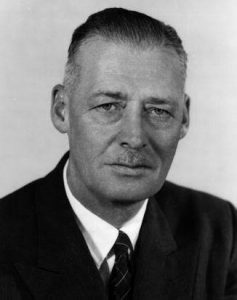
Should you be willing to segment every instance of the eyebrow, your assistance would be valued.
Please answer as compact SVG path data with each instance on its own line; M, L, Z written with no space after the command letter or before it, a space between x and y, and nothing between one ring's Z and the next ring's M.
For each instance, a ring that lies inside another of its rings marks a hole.
M116 92L110 91L105 91L101 90L103 91L99 91L92 94L92 97L98 98L97 97L103 96L115 99L116 100L127 100L128 98L128 97L125 93L114 91Z
M150 97L145 100L150 104L158 104L169 105L176 106L178 105L176 101L173 101L173 99L169 97L165 98L155 97Z

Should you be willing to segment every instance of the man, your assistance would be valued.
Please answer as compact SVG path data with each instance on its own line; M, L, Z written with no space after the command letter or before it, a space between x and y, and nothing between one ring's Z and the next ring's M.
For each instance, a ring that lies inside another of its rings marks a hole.
M186 62L187 58L180 39L173 28L143 14L118 8L112 8L94 14L82 25L75 30L69 49L65 73L64 85L58 85L53 89L51 113L53 123L59 131L68 135L70 152L65 155L54 170L44 178L37 180L1 200L0 217L0 299L200 299L231 300L237 299L237 239L236 234L237 214L231 204L207 194L181 187L165 181L179 141L186 135L189 125L189 98L185 93Z

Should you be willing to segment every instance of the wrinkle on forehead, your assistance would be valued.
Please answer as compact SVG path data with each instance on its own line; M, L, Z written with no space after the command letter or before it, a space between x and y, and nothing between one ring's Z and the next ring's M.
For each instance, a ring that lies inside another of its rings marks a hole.
M110 91L115 92L119 92L131 95L132 92L140 94L142 98L151 97L156 97L164 98L169 97L174 98L174 94L184 94L184 80L181 74L181 66L177 55L174 50L155 47L146 49L132 48L129 44L109 42L101 38L97 38L83 45L80 51L77 55L77 63L81 65L80 80L78 87L78 92L80 92L80 87L86 87L87 91L95 92L110 87ZM155 90L162 90L164 94L156 94Z
M122 49L123 48L127 51L127 55L136 56L140 53L146 53L148 59L152 52L165 53L169 58L170 63L172 62L176 67L185 80L185 73L183 65L180 61L179 57L174 48L161 45L157 43L143 43L138 45L132 42L131 43L123 41L115 40L109 40L106 38L99 35L96 35L86 39L81 45L79 50L75 56L75 63L79 65L83 60L83 53L87 53L90 57L91 60L99 60L100 55L106 55L106 51L109 47L111 49L113 45L115 55L118 55L117 50L118 48ZM145 54L143 59L146 60ZM164 64L166 63L164 60Z

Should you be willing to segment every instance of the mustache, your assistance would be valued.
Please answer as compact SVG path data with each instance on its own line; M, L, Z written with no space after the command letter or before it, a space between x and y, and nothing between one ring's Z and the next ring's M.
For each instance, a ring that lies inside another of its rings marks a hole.
M127 165L132 165L145 166L150 167L151 165L151 163L143 153L136 150L133 150L129 149L121 153L120 153L115 162L116 164Z

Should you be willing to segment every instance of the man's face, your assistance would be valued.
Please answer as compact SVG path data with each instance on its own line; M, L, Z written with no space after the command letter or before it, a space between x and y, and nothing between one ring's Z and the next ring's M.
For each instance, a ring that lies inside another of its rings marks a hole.
M184 95L184 81L180 71L180 64L174 52L156 47L144 49L136 48L126 44L110 42L99 38L90 41L82 46L76 58L76 62L80 65L80 77L72 94L69 101L69 125L68 132L70 148L69 173L69 180L77 192L83 197L95 197L104 204L119 201L140 201L156 193L162 185L172 162L180 136L186 134L188 119L188 111Z

